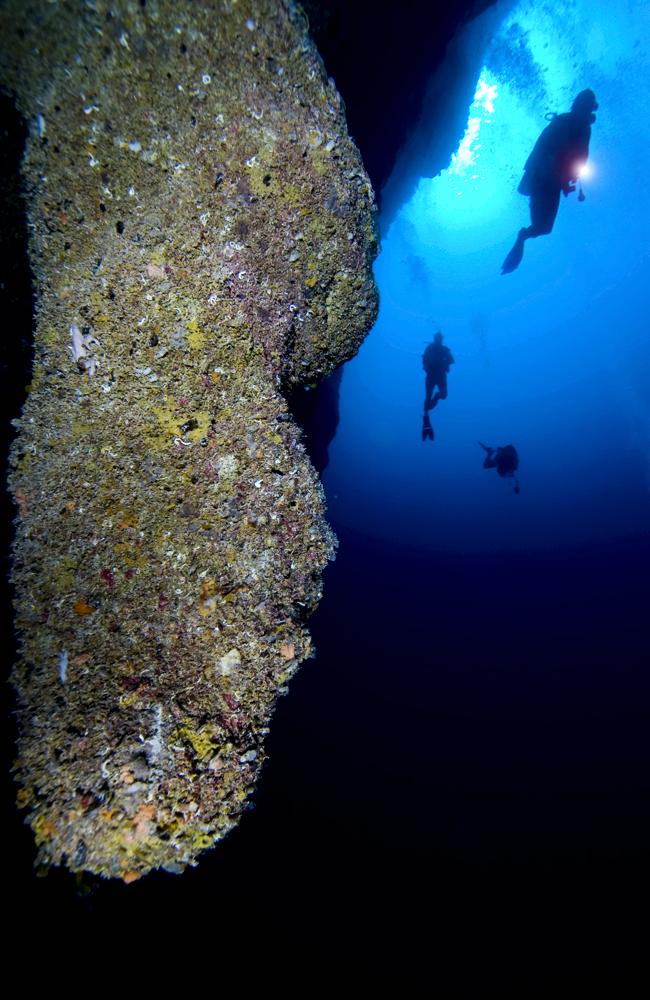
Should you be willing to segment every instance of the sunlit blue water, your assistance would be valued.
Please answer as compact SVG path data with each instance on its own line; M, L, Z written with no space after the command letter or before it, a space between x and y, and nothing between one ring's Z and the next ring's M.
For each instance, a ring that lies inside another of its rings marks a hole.
M297 676L272 736L268 794L284 794L294 842L312 854L314 843L345 872L369 871L372 884L392 882L408 913L415 905L461 907L464 917L480 908L511 910L533 920L546 910L554 924L574 904L580 926L600 910L629 908L649 890L647 847L650 837L650 687L647 629L650 504L650 331L647 319L650 239L647 170L648 8L640 4L579 2L566 5L518 4L487 55L465 142L448 172L422 182L389 228L375 269L382 297L378 323L342 377L340 424L324 476L331 520L341 540L338 558L326 574L323 601L312 621L317 661ZM499 268L521 225L528 225L528 202L515 191L526 159L550 111L567 111L575 94L589 85L601 102L590 145L592 176L584 180L586 199L563 198L553 234L528 243L520 270L502 277ZM432 412L436 441L421 441L424 382L421 353L439 326L457 361L449 377L449 397ZM493 445L514 443L520 453L521 494L483 465L479 439Z
M388 231L375 270L381 293L381 316L356 359L346 367L341 393L341 421L325 479L334 520L378 538L397 539L430 549L519 550L626 537L650 528L649 462L650 442L650 329L647 319L650 244L647 149L650 144L650 119L645 111L650 66L647 51L648 7L619 1L613 4L576 2L553 11L523 2L512 11L487 54L465 136L449 169L435 179L423 179ZM527 157L549 113L567 111L576 92L589 85L601 103L592 132L590 174L584 179L585 201L564 197L552 235L527 242L523 264L515 274L500 276L500 266L520 226L528 224L528 200L515 191ZM457 360L449 378L449 398L432 413L436 443L422 443L420 435L424 382L420 355L438 327ZM520 455L521 495L515 496L511 484L484 470L478 439L493 445L515 443Z

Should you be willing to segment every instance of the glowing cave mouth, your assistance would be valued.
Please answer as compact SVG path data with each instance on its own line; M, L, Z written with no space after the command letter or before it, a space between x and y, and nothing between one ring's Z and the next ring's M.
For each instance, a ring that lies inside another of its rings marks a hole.
M575 544L586 539L618 537L650 529L647 479L650 471L650 336L646 322L650 259L650 195L643 152L650 144L650 117L643 114L650 77L650 55L644 43L650 23L650 9L626 0L575 0L569 6L521 0L510 11L489 44L476 80L463 134L447 168L434 177L421 177L412 196L391 215L375 270L381 293L379 322L343 375L340 420L326 477L337 517L361 532L390 537L396 523L410 545L449 549L528 548ZM520 228L529 224L529 200L516 191L527 159L550 114L568 111L578 91L593 88L601 108L592 129L589 163L575 192L562 199L552 234L527 242L522 264L514 274L501 275L501 265ZM449 395L432 413L436 442L423 444L421 431L424 385L421 355L436 329L441 329L456 361L449 376ZM516 445L521 461L521 496L500 489L504 484L484 471L478 442ZM419 166L427 140L412 145ZM433 162L439 147L431 143Z
M456 198L469 199L472 211L481 206L485 209L488 193L490 202L496 207L499 203L497 193L498 175L502 177L507 170L507 164L500 162L499 149L507 129L508 122L526 124L525 109L517 107L507 82L501 82L488 67L484 66L481 71L469 113L465 132L457 150L452 156L450 165L442 176L447 178ZM576 170L581 180L591 180L594 176L593 162L589 161ZM506 148L510 150L518 147L512 134ZM482 194L478 189L481 184L486 184L488 188ZM434 178L432 182L440 184L440 178ZM547 117L551 117L554 112L550 112Z
M484 122L489 126L494 110L494 103L498 96L498 86L496 81L492 82L492 74L484 67L480 76L472 104L470 108L467 127L463 138L456 153L452 157L452 162L446 173L476 181L480 177L477 167L477 162L480 156L481 143L479 142L481 127Z

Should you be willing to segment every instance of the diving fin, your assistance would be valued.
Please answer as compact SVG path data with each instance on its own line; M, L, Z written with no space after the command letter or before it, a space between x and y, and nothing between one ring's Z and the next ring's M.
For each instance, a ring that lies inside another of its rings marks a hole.
M526 230L522 227L513 246L503 262L501 274L507 274L513 272L519 265L523 257Z

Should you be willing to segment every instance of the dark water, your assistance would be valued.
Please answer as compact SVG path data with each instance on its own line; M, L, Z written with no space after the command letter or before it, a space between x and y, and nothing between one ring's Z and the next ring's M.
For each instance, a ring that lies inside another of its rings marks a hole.
M28 874L29 836L22 838L22 878L16 908L92 930L111 926L135 910L152 920L158 908L205 912L214 904L238 925L254 911L284 908L317 924L334 914L340 930L354 919L396 930L404 922L422 929L434 921L498 921L515 933L520 919L532 927L578 922L576 931L644 912L650 827L649 679L643 626L650 538L550 555L476 557L424 556L415 550L374 543L341 529L340 556L326 576L326 598L312 622L319 656L303 668L277 712L269 743L270 759L251 810L235 833L184 877L153 876L131 887L102 883L80 893L70 878L57 872L40 881Z

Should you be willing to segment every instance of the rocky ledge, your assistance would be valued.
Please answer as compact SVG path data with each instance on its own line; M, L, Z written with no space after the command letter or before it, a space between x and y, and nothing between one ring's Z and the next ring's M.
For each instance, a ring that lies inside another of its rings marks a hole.
M300 8L288 0L141 0L137 2L10 0L0 10L0 79L31 126L24 163L36 305L34 370L12 454L11 487L18 511L13 575L21 656L13 674L19 701L18 797L36 836L40 861L130 881L157 867L178 873L236 824L258 777L273 706L311 647L306 621L321 595L321 573L336 544L325 520L322 492L284 398L294 385L317 381L354 354L376 315L377 297L371 271L376 244L373 192L346 126L340 99L310 40Z

